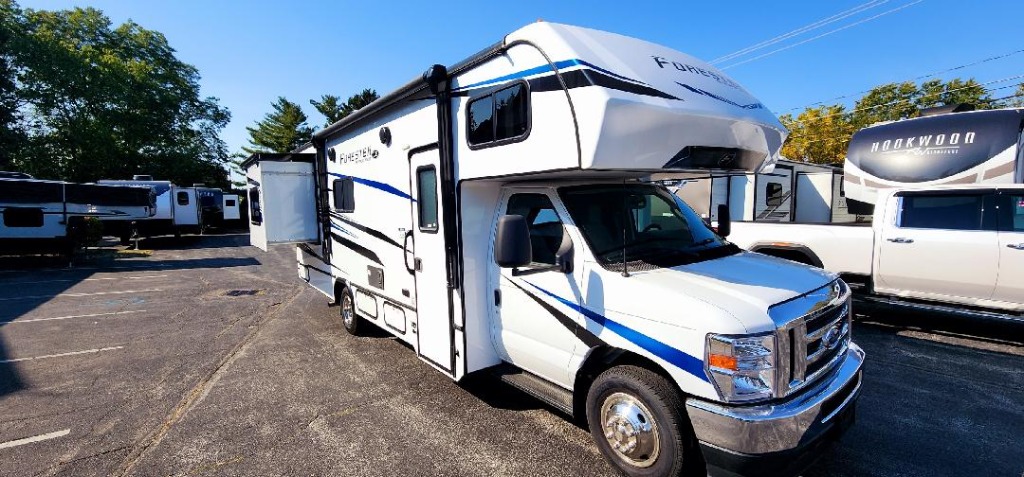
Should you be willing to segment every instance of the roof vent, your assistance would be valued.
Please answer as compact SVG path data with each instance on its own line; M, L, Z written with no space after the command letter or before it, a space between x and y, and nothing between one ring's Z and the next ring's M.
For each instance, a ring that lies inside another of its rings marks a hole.
M137 175L133 175L132 180L139 181L152 181L153 179L152 175L147 175L135 174Z
M920 112L920 116L931 116L954 113L973 111L976 109L976 105L969 103L957 103L959 104L954 104L935 107L922 109Z

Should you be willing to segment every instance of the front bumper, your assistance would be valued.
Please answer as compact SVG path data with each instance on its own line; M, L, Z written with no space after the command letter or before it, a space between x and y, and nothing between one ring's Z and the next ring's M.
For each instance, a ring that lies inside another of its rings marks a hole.
M819 455L822 449L838 438L854 421L855 403L861 389L861 370L865 354L856 344L851 343L838 368L818 383L786 402L751 406L729 406L693 398L687 400L687 411L710 471L719 475L776 475L800 472Z

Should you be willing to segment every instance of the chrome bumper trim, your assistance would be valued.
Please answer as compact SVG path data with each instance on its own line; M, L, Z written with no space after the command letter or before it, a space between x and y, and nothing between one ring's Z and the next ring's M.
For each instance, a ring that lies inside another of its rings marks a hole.
M792 450L806 444L805 436L813 436L832 426L831 419L855 403L861 389L861 382L857 383L852 390L846 389L851 381L859 378L865 355L864 351L854 343L850 343L844 357L833 373L821 382L804 389L791 399L782 403L748 406L728 406L690 397L685 404L697 438L702 443L737 453L755 455ZM841 403L833 409L822 408L834 399L842 399ZM840 396L839 392L847 392L847 396Z

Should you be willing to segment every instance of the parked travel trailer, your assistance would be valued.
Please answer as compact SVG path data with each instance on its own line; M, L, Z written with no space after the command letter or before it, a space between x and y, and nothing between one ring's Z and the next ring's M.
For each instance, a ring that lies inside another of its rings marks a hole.
M776 159L786 131L766 107L718 69L686 54L644 41L590 29L538 22L510 34L498 43L451 67L434 65L416 79L314 135L313 162L251 160L248 172L253 244L295 242L299 276L341 308L341 322L350 333L374 324L409 345L423 362L455 380L486 371L588 424L597 445L611 464L628 476L659 476L796 472L853 422L864 352L850 340L850 289L834 275L791 262L742 251L711 230L698 215L664 187L649 180L653 174L718 170L757 173Z
M82 184L32 179L31 176L9 173L0 178L0 249L4 252L20 251L31 252L70 252L74 243L76 230L80 231L86 217L94 217L102 219L145 220L155 212L155 202L152 190L147 187L115 187L92 184Z
M146 219L129 219L114 217L103 219L106 234L121 238L122 243L127 243L132 236L147 237L162 235L178 235L201 232L201 221L198 191L193 187L179 187L168 181L152 180L152 176L137 176L132 180L99 180L98 184L113 186L142 186L152 188L156 195L156 214Z
M856 217L848 212L843 187L842 171L836 167L779 159L771 172L745 173L740 174L721 172L706 174L696 174L674 184L675 193L703 217L717 224L719 204L727 205L732 221L799 222L806 223L855 222Z
M846 194L851 201L851 208L857 213L870 214L879 191L883 189L981 183L996 185L1001 184L1024 183L1024 135L1024 109L1009 109L974 111L963 105L922 111L922 117L879 124L857 131L851 140L844 166Z

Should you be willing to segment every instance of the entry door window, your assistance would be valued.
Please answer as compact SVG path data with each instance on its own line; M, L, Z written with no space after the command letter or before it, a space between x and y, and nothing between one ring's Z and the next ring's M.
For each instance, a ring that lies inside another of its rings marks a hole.
M177 204L183 206L189 205L189 194L184 191L179 191L176 196Z
M529 228L533 263L540 265L556 265L555 256L561 244L564 231L563 224L548 197L542 194L523 193L514 195L508 200L507 215L522 215L526 220Z
M419 196L417 201L419 225L419 230L428 233L436 233L438 229L438 217L437 184L436 169L432 166L417 168L417 189Z

